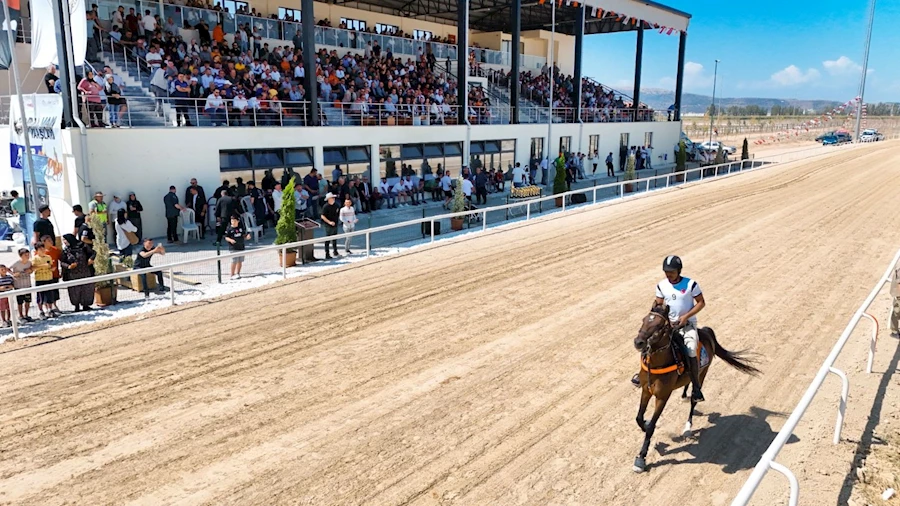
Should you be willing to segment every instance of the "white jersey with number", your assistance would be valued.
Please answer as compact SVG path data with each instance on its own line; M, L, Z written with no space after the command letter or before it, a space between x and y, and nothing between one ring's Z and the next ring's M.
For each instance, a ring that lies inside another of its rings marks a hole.
M702 292L697 282L687 277L681 277L681 279L674 285L665 279L658 283L656 289L656 297L663 299L669 307L669 319L673 322L677 321L681 315L688 313L695 305L694 298L700 296ZM696 326L697 322L695 315L688 320Z

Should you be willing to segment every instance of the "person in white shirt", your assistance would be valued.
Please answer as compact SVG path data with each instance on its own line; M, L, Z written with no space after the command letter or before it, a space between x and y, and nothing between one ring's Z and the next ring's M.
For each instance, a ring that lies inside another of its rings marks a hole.
M348 197L345 201L344 204L339 213L339 219L343 226L343 233L349 233L355 231L355 225L358 221L353 206L352 200ZM345 240L345 253L350 254L352 253L350 249L351 238L347 237Z
M159 52L158 48L154 46L150 50L147 54L145 58L149 66L153 69L157 69L161 67L162 60L162 56Z
M212 94L207 97L204 108L207 115L209 115L212 126L217 126L217 124L225 124L225 104L224 99L221 98L219 89L215 89Z
M542 160L540 164L541 171L542 175L542 179L541 184L546 186L548 183L548 172L549 164L548 157L545 156Z
M396 195L393 191L393 188L388 183L386 177L382 177L381 182L379 186L379 191L381 194L383 199L387 204L387 209L396 208Z
M663 259L663 268L666 278L657 284L655 298L655 306L667 306L669 311L668 317L673 327L677 331L673 337L673 342L681 341L680 345L688 358L684 360L686 368L690 374L693 385L691 400L695 402L703 402L704 398L701 391L699 377L700 367L697 359L699 342L696 316L706 305L702 291L698 283L694 280L681 275L683 265L679 256L671 255ZM636 384L640 386L639 377ZM635 383L634 377L631 383Z
M107 209L109 217L118 217L118 211L121 210L126 211L127 207L126 203L117 195L113 195L113 200L108 205ZM113 225L113 238L112 242L117 245L118 241L118 232L117 228Z
M133 255L133 250L131 242L125 232L137 233L138 229L131 221L127 220L126 211L124 208L117 211L116 218L113 222L114 229L116 233L116 238L115 243L121 257L129 257Z
M280 214L283 201L283 194L282 187L281 183L276 183L272 193L273 204L276 224L280 218Z
M407 207L409 204L405 202L408 198L408 194L406 190L405 182L401 179L393 188L393 192L397 195L397 199L400 207Z
M145 10L145 13L141 20L144 30L146 37L156 31L158 25L155 16L151 14L151 10Z
M407 175L403 182L405 191L408 197L412 197L412 205L419 205L417 196L418 184L416 184L412 181L411 176Z
M471 204L471 198L474 187L473 182L469 179L463 179L462 183L462 187L463 193L470 206Z
M443 206L444 208L448 208L453 196L452 191L452 180L450 176L450 172L446 171L442 177L440 181L440 185L442 190L444 194L445 200Z

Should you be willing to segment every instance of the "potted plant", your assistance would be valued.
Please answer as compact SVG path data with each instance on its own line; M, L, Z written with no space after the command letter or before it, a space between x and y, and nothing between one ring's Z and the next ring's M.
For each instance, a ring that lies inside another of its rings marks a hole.
M283 192L282 202L280 210L280 217L276 225L276 234L275 245L281 245L297 242L297 228L294 220L295 214L295 192L293 191L296 176L292 176L288 184L287 189ZM293 248L285 250L284 258L282 258L282 250L278 250L279 260L279 266L292 267L296 265L297 250Z
M749 164L747 161L750 158L749 153L749 147L748 140L746 137L743 141L741 157L742 163L742 169L748 168Z
M626 164L624 178L625 181L630 181L636 179L635 168L635 154L630 154L626 160ZM634 191L634 185L631 183L626 183L624 186L624 193L630 193Z
M111 260L109 256L109 249L106 239L106 223L95 216L90 220L90 226L94 235L93 248L95 255L93 266L96 276L101 276L112 272ZM115 303L117 294L114 281L102 281L95 283L95 302L99 307L108 306Z
M685 142L682 139L679 143L679 148L676 154L676 182L683 182L685 179L686 161L687 155Z
M463 189L463 178L461 174L457 177L450 209L452 213L459 213L466 210L466 201ZM456 231L462 230L464 222L464 217L451 217L451 230Z
M553 191L554 195L560 195L566 192L568 188L566 181L566 173L564 156L560 155L555 161L555 172L553 184ZM564 196L557 196L555 200L556 207L562 207Z

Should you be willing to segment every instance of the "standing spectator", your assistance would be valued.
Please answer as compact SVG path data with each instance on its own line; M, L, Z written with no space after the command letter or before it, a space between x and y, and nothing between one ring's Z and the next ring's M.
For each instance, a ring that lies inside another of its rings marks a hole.
M104 226L104 229L109 220L108 206L104 201L104 194L101 192L96 192L93 199L89 204L89 216L96 216Z
M134 192L130 192L126 203L127 207L127 218L137 229L136 234L140 239L143 235L141 213L143 210L142 204L136 199L136 195Z
M144 238L142 242L142 246L135 258L134 265L134 269L142 269L152 267L151 262L151 257L155 254L165 255L165 249L161 244L157 244L154 248L151 238ZM157 271L153 273L156 277L157 281L157 285L156 289L157 293L161 293L165 290L162 271ZM143 290L145 298L149 298L150 294L148 285L147 274L140 274L139 277Z
M118 195L114 195L113 200L109 203L107 211L112 227L112 243L114 244L118 243L116 228L114 225L114 221L120 211L125 211L127 208L126 204Z
M339 209L335 202L335 195L330 192L325 196L327 202L322 211L321 219L324 225L326 237L337 235L337 223L339 219ZM331 258L329 252L329 244L331 245L335 258L338 254L336 240L325 241L325 248L326 260Z
M235 210L237 203L236 199L231 195L231 191L227 189L221 189L219 198L216 205L216 215L217 237L215 244L216 246L220 245L226 230L230 222L231 217L235 215Z
M103 107L100 94L103 86L96 82L94 78L94 74L92 70L88 70L85 76L79 83L77 87L81 95L87 113L89 117L90 127L102 127L106 126L102 121L102 115Z
M498 169L494 177L494 181L498 192L503 192L505 189L505 178L502 169Z
M23 289L31 287L31 275L33 271L33 266L30 259L31 253L27 248L23 248L18 251L19 260L10 267L13 274L15 289ZM33 322L33 320L29 315L30 306L33 298L30 294L19 295L16 297L18 308L19 319L26 322Z
M50 236L55 241L56 239L55 230L53 225L49 219L51 212L48 205L44 204L39 207L38 211L40 218L36 220L33 227L34 230L34 234L32 242L35 245L41 243L41 237L45 236Z
M609 177L613 177L615 176L614 172L613 157L613 153L609 152L605 162L606 163L607 171L607 176Z
M488 177L483 168L479 167L476 171L475 182L477 201L478 204L487 204L487 189Z
M441 188L444 194L444 201L443 208L449 209L449 204L452 200L453 196L452 187L452 183L451 174L448 169L441 178L440 183Z
M92 267L95 255L93 249L85 245L73 235L67 233L63 237L65 248L60 263L62 269L64 281L69 281L87 278L92 275ZM76 312L89 310L94 298L94 283L90 283L68 288L69 301L74 305Z
M180 211L184 209L179 203L175 186L170 186L169 191L164 197L165 214L167 221L167 242L170 244L178 241L177 230L177 222Z
M340 166L335 166L335 167L332 172L332 182L337 182L339 179L343 174L343 172Z
M195 217L195 222L198 226L199 238L201 240L205 239L205 225L207 209L207 203L199 191L201 188L195 185L188 188L188 194L185 201L185 207L194 211Z
M127 219L127 213L123 208L117 212L117 216L114 225L116 232L116 245L122 257L129 257L133 255L133 244L137 244L137 227ZM136 239L132 243L132 238ZM128 233L131 234L130 238Z
M112 73L105 76L104 92L107 98L107 107L110 123L113 128L119 128L121 119L120 115L127 103L126 99L121 96L123 92L121 86L115 82Z
M541 184L547 186L549 179L548 180L549 163L548 157L544 156L540 164L541 171L542 177Z
M94 217L90 216L86 216L84 220L81 224L76 232L76 238L82 242L92 248L95 237L93 231L91 227L91 223Z
M372 208L373 210L372 201L373 196L371 186L366 175L364 175L358 186L359 195L362 208L362 213L369 213Z
M474 185L469 177L462 180L462 188L465 198L470 206L472 202L472 196Z
M280 220L282 203L283 203L283 196L282 185L280 182L276 182L272 192L272 196L274 211L276 227L279 220Z
M314 219L318 214L318 200L321 194L319 192L319 178L317 169L314 168L310 170L308 175L303 178L304 189L309 193L309 204L308 208L310 213L309 216Z
M232 215L230 221L225 233L225 239L229 246L229 250L232 252L244 251L245 247L245 240L249 240L251 235L245 232L238 216ZM230 271L232 280L236 280L241 278L241 272L244 256L237 256L232 258Z
M344 234L353 232L355 229L355 225L358 221L354 209L352 200L348 198L344 201L344 206L339 213L339 219L343 226L343 230ZM345 240L345 254L351 254L350 245L351 241L351 237L347 237Z
M3 326L8 328L12 326L9 299L2 293L14 290L14 279L6 265L0 263L0 318L2 318Z
M538 184L536 179L538 167L537 160L532 160L529 165L529 175L530 179L529 184L534 185Z
M14 216L20 217L26 213L25 199L19 195L19 193L15 190L11 190L10 194L13 198L10 204L10 206L13 212Z
M266 222L265 217L265 205L264 194L260 189L256 188L255 181L250 181L247 183L248 189L248 196L250 196L253 213L257 225L262 225L265 227Z
M300 221L304 216L308 206L309 194L302 183L297 183L294 188L295 206L295 221Z
M51 258L51 270L53 283L58 283L60 279L59 263L62 253L60 249L56 247L55 241L49 236L42 236L41 240L44 246L46 254ZM52 307L50 314L55 317L61 315L61 311L58 309L57 302L59 299L59 289L48 290L54 293L50 294L50 295L53 300Z
M599 157L597 151L595 151L589 154L589 164L592 168L592 175L596 174L596 171L599 164Z
M38 243L34 249L34 257L32 261L32 265L35 279L35 284L37 287L55 284L52 267L54 262L48 254L43 243ZM59 291L51 290L37 292L37 303L40 314L40 319L45 320L53 315L52 311L56 303L56 299L55 295Z
M81 205L75 204L72 208L72 212L75 217L74 223L73 230L72 234L77 237L81 225L85 223L85 214L83 213L83 209Z
M204 188L200 185L198 183L196 178L191 178L190 183L188 187L185 192L185 198L184 200L186 204L189 203L191 192L192 189L196 189L198 196L198 200L206 203L207 199Z

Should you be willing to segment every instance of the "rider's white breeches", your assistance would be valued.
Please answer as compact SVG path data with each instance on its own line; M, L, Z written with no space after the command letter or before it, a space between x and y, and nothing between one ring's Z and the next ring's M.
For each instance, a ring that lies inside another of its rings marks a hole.
M688 351L688 355L692 358L696 358L697 356L698 345L699 341L697 328L694 324L688 323L682 330L685 345Z

